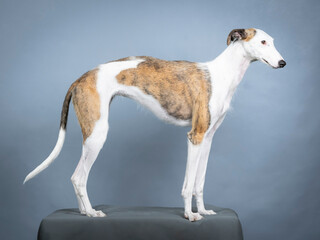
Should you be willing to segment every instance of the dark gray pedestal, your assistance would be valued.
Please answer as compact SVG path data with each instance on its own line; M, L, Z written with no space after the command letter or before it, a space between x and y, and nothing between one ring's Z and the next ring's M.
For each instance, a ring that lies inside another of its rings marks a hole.
M102 205L94 208L98 210L101 210L107 214L107 217L101 218L91 218L80 214L78 209L68 209L58 210L43 219L40 225L38 236L39 240L68 240L72 239L79 240L85 240L134 239L163 240L167 239L196 240L206 239L219 240L243 240L241 225L237 215L233 210L206 205L208 209L212 209L218 213L216 215L206 216L201 220L196 222L190 222L183 217L183 208L151 207L123 207Z

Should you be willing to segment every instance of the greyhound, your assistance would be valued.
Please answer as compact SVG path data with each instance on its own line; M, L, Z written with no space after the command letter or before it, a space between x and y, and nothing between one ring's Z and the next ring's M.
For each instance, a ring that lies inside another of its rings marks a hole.
M258 60L274 68L282 68L287 64L274 46L273 38L260 29L249 28L251 29L233 29L227 37L227 47L218 57L211 61L202 63L198 63L186 61L167 61L145 56L124 58L103 64L87 72L72 84L67 93L63 105L58 140L51 154L25 178L24 183L31 179L50 165L59 154L64 143L69 105L72 97L74 107L83 135L83 142L82 155L74 173L71 178L75 191L81 213L91 217L105 217L105 213L93 209L89 200L86 187L89 173L106 139L109 127L108 123L109 107L114 96L120 95L132 98L152 111L156 116L165 121L180 126L191 126L191 130L187 133L188 153L185 176L182 191L182 196L184 200L184 216L190 221L196 221L202 219L202 215L210 215L217 214L212 210L205 209L203 198L203 191L208 158L214 134L223 121L230 104L233 95L251 62ZM192 198L194 194L198 212L192 212Z

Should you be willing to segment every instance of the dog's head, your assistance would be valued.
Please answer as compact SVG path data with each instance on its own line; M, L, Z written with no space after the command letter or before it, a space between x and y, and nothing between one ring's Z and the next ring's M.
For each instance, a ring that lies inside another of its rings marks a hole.
M283 68L286 64L286 63L280 54L276 49L273 42L273 38L267 34L263 31L258 29L251 28L249 29L236 29L232 30L228 36L227 41L227 46L234 43L238 43L242 44L249 58L253 61L258 60L274 68Z

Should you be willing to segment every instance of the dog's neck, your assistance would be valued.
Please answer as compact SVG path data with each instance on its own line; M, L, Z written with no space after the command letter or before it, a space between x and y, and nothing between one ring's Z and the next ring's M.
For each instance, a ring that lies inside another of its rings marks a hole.
M215 84L215 80L222 81L224 86L230 90L235 90L235 89L241 81L252 60L248 55L243 47L241 43L236 42L230 44L218 57L211 61L207 63L210 71L212 75L213 85L213 89Z

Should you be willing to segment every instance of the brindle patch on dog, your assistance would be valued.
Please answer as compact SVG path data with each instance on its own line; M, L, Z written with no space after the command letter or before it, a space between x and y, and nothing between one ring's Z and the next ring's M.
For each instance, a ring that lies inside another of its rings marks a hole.
M121 71L116 77L119 83L124 85L137 87L146 94L153 96L167 112L171 116L177 119L184 120L192 120L192 128L188 135L190 141L194 144L199 144L202 140L203 136L210 124L209 102L211 91L210 77L207 69L201 67L196 63L184 61L167 61L149 57L142 56L135 59L144 59L144 61L138 64L137 67ZM122 61L131 60L133 57L117 60Z
M251 29L246 29L245 32L246 32L246 36L244 40L245 41L249 41L255 36L256 32L257 31L253 28L249 28Z
M87 141L86 140L91 134L95 125L95 123L100 117L100 98L96 88L97 68L88 72L83 75L74 83L75 85L72 91L72 99L75 111L82 131L83 137L83 142Z

